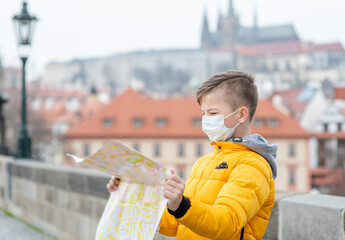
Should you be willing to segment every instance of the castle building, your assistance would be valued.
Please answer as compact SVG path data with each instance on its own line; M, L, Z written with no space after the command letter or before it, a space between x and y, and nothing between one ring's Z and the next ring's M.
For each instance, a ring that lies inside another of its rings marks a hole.
M216 32L211 32L209 28L209 22L205 11L204 13L201 37L201 48L206 50L213 49L226 49L235 50L237 46L247 46L262 43L289 41L300 41L299 37L293 25L291 24L262 27L259 27L257 23L257 13L254 11L253 22L253 26L249 27L241 25L239 17L236 13L233 5L233 1L229 0L228 12L223 16L220 12L219 14Z

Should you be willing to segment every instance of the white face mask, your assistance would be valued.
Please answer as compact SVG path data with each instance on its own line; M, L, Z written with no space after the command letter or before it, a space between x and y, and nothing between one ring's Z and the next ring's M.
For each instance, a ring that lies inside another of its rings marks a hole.
M230 114L225 117L223 115L211 116L203 116L202 121L202 130L208 135L209 139L213 142L224 141L231 138L233 135L235 128L241 123L239 123L233 128L227 128L225 125L224 120L229 117L236 113L239 109L237 109L237 110Z

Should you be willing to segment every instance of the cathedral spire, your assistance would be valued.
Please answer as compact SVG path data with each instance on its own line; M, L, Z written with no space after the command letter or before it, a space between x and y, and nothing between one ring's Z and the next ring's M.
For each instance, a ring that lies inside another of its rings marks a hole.
M221 28L222 14L220 10L218 10L218 21L217 26L217 30L218 32Z
M257 19L257 5L255 5L253 13L253 28L255 28L255 30L258 26Z
M204 8L203 15L203 31L205 30L209 31L209 26L208 21L206 8Z
M206 8L204 8L203 21L201 37L201 44L202 48L209 48L210 46L211 41L210 36L211 38L210 34L209 25L208 21Z
M229 0L228 16L229 17L234 17L235 15L235 13L233 5L233 1L231 0Z
M207 38L210 32L209 31L209 25L208 21L206 8L204 8L203 19L202 34L202 41L206 39L204 38Z

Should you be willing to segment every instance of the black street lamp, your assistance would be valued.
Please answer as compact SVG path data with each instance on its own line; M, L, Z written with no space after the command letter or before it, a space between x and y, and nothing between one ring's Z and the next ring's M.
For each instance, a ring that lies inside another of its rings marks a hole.
M24 0L21 12L13 17L13 20L16 34L18 43L19 54L22 61L22 106L21 113L22 121L19 135L18 144L18 148L17 157L26 158L31 158L31 140L27 132L27 117L26 94L26 83L25 66L27 61L34 29L37 18L30 15L27 9L27 4L25 0Z
M3 108L5 104L8 100L4 97L3 96L0 91L0 154L5 155L9 154L8 153L8 149L6 145L6 139L5 137L6 135L5 118L3 114Z

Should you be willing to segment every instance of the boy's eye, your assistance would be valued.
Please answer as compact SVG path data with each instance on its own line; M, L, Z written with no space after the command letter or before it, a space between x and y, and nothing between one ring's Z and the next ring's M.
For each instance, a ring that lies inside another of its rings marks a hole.
M219 113L213 112L209 113L212 115L217 115Z

